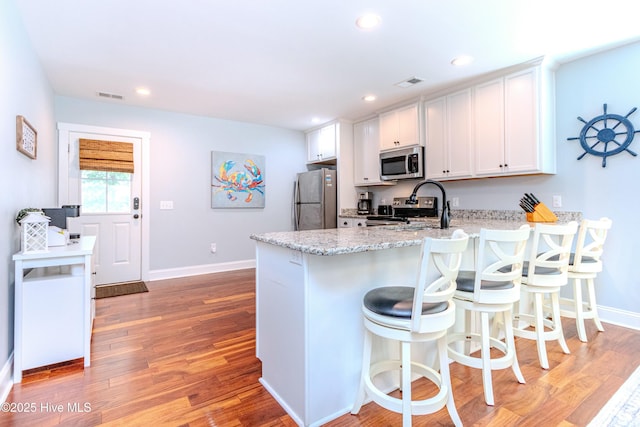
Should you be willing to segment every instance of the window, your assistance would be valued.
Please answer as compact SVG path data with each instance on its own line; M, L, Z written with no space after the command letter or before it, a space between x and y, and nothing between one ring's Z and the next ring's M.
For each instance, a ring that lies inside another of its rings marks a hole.
M118 172L87 170L81 170L81 208L83 214L90 213L131 213L131 180L132 174L123 172Z

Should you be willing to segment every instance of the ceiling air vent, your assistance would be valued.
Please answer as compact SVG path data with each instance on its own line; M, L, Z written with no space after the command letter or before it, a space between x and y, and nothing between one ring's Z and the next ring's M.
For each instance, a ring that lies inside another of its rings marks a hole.
M412 77L405 80L395 84L397 86L402 88L406 88L422 82L423 80L419 78L415 77Z
M113 94L105 92L97 92L97 95L100 97L119 100L124 100L124 96L116 94Z

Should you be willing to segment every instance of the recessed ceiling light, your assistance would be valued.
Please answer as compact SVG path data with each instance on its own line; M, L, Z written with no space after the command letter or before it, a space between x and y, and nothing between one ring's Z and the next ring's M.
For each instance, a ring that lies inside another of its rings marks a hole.
M378 98L374 95L367 95L362 98L362 99L367 102L372 102L376 100Z
M473 58L471 56L465 55L461 55L461 56L454 58L451 62L452 65L457 66L461 66L468 65L473 62Z
M136 93L140 95L146 96L150 95L150 90L146 88L141 87L136 89Z
M312 123L319 123L320 121L321 120L317 117L313 117L311 120Z
M356 24L358 28L363 29L370 29L375 27L379 25L382 19L377 15L373 14L367 14L360 17L356 20Z

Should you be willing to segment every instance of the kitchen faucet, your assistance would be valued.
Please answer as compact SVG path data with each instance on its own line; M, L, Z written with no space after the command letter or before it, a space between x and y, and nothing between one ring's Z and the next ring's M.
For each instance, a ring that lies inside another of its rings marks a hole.
M418 203L417 198L417 192L419 188L426 184L432 184L437 186L441 190L442 194L443 203L442 214L440 220L440 228L445 229L449 228L449 216L450 208L449 203L446 199L446 194L445 190L443 186L440 182L433 180L425 180L415 186L409 198L406 202L406 204L414 205Z

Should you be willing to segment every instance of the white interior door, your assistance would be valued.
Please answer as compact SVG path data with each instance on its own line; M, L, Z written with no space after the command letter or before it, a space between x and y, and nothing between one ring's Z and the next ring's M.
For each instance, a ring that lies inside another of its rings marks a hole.
M61 205L80 205L80 217L68 219L69 232L97 236L95 255L96 285L134 281L143 279L142 268L143 249L142 238L145 225L142 212L143 200L142 178L143 160L142 152L145 141L145 134L108 128L74 127L59 126L60 162L59 183L60 187L59 198ZM79 170L78 149L79 139L89 139L133 143L134 153L134 174L116 172L84 171Z

